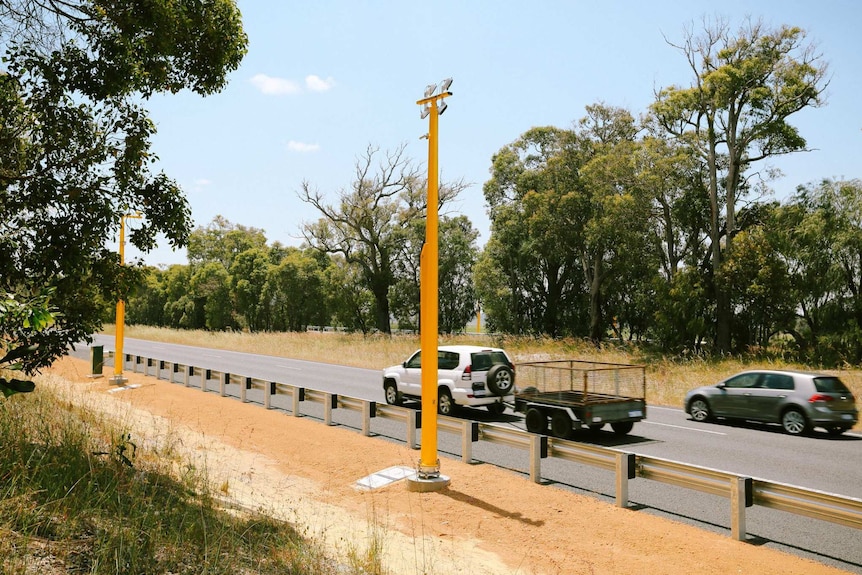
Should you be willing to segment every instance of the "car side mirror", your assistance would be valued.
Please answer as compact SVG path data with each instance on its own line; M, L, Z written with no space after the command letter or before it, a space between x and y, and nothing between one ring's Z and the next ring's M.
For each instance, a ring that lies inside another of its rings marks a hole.
M402 367L406 369L407 367L408 362L406 361L405 360L402 364Z
M726 388L726 384L724 383L720 383L715 386L715 387L719 389L723 390Z

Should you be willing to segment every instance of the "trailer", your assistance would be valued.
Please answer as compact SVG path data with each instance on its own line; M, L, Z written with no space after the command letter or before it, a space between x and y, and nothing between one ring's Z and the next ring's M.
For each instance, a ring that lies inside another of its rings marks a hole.
M549 426L552 435L563 438L569 437L573 431L585 428L596 431L609 424L616 434L627 434L632 430L634 423L646 418L645 390L646 386L645 370L644 366L572 360L554 360L520 363L516 365L519 384L515 397L515 411L524 413L527 431L547 435Z

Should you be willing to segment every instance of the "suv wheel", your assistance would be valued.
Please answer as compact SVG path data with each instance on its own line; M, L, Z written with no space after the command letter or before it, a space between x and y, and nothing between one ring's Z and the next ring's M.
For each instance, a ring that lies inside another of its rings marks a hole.
M453 415L456 407L451 394L446 388L440 388L438 394L438 413L441 415L449 416Z
M514 385L514 372L509 366L502 364L495 364L488 370L486 378L486 384L489 390L496 395L500 396L504 396L512 393Z
M401 394L398 390L396 384L392 382L387 382L384 387L385 397L386 403L392 405L400 405L404 402Z

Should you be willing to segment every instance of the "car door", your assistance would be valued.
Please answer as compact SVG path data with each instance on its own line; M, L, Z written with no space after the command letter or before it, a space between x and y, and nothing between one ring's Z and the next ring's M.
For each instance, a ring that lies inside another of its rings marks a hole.
M775 373L765 373L761 379L758 386L750 389L748 397L748 418L766 421L779 421L782 409L789 395L794 391L794 381L792 375Z
M746 418L751 411L750 399L752 394L752 390L758 387L762 374L758 372L747 372L735 376L727 380L720 385L720 391L712 399L711 405L715 415L734 418Z
M421 350L418 351L403 364L403 372L401 378L403 388L401 391L403 393L417 397L421 396Z

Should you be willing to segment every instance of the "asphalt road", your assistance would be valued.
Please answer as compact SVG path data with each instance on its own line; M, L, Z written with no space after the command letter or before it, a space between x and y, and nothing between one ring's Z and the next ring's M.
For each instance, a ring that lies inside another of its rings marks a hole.
M851 432L835 438L819 432L798 438L784 434L779 427L749 423L696 423L679 408L648 406L647 419L636 424L631 434L621 437L609 432L577 435L576 440L777 482L862 499L862 435ZM289 384L383 403L381 370L362 369L283 358L169 344L125 338L124 349L126 353ZM750 543L772 546L862 575L862 531L760 507L749 508L746 517ZM630 501L642 510L728 535L730 518L729 500L642 479L630 483ZM548 458L542 462L543 481L613 502L614 492L613 474L596 468ZM521 472L529 468L526 453L512 448L480 442L474 448L473 458ZM482 410L464 410L462 416L524 429L522 416L508 412L497 418ZM460 453L459 438L441 436L438 444L441 455ZM106 353L114 348L114 337L97 335L94 344L103 345ZM403 438L403 430L392 429L391 438ZM74 355L88 357L86 346ZM387 436L386 424L378 434Z

